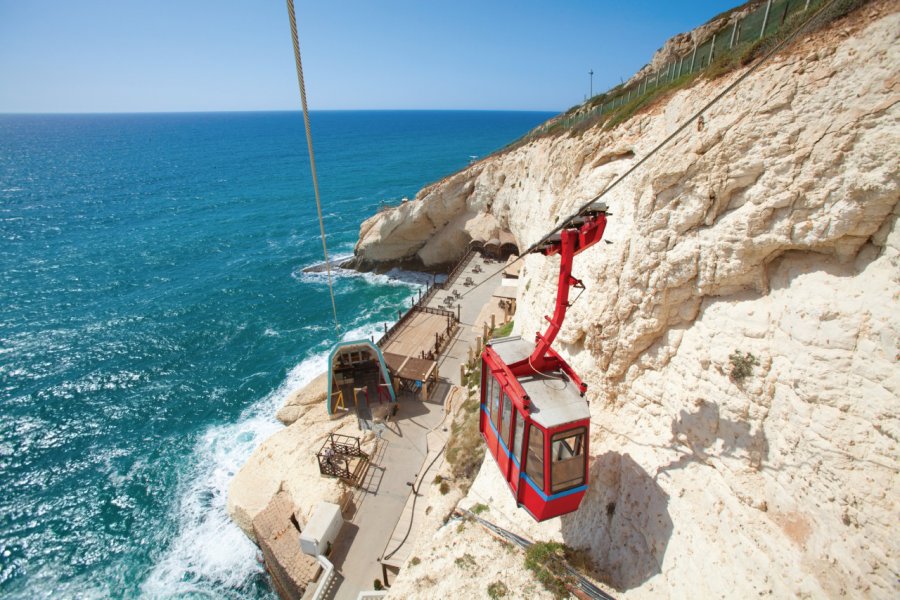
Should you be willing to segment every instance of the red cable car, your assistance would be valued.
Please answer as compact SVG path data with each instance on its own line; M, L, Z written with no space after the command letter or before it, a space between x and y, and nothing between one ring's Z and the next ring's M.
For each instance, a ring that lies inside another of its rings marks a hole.
M517 336L496 339L486 345L482 355L481 407L479 429L519 505L523 507L539 522L577 510L587 488L590 412L584 395L588 387L568 364L551 346L565 319L570 287L584 288L582 282L571 275L573 257L601 240L606 224L606 205L596 202L534 250L548 256L559 253L561 257L555 312L544 335L537 333L535 345Z

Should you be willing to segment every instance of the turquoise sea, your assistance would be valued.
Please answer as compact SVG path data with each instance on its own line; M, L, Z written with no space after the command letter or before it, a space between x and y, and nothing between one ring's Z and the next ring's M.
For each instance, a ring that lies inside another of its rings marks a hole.
M0 510L0 597L272 597L253 546L225 516L226 491L231 477L260 441L279 428L273 414L287 392L313 377L325 364L322 355L336 340L373 335L426 278L413 273L378 275L339 272L336 289L342 331L333 326L324 276L302 274L301 269L322 259L301 119L298 112L127 115L0 115ZM358 112L313 112L312 119L329 246L334 255L350 255L361 223L384 202L395 202L514 139L553 115L521 112Z

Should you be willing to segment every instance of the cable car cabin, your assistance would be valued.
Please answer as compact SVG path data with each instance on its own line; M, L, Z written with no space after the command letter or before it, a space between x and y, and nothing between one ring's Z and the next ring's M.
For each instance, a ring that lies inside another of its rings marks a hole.
M573 257L602 238L606 222L606 206L597 202L571 221L557 234L544 241L535 250L547 255L561 254L560 271L555 310L545 334L537 334L535 344L517 336L495 339L482 352L480 431L503 476L507 481L518 505L523 507L539 522L577 510L588 486L588 471L590 412L584 395L588 387L567 363L551 346L564 320L570 287L583 288L583 284L571 275Z
M587 404L581 394L581 388L561 370L551 372L526 374L517 378L512 375L506 365L528 358L535 346L518 336L494 340L483 354L482 381L481 432L503 475L509 484L518 504L526 508L536 520L541 521L577 510L586 489L587 479L588 433L590 416Z

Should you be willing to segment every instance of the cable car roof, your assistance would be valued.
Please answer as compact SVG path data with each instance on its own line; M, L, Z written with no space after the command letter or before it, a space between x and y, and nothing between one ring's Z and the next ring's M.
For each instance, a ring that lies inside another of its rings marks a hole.
M550 428L567 423L590 418L590 411L577 386L561 371L540 374L536 373L517 378L530 400L530 415L533 421L546 428ZM493 339L490 346L507 365L512 364L529 356L533 350L534 345L525 341L519 336Z

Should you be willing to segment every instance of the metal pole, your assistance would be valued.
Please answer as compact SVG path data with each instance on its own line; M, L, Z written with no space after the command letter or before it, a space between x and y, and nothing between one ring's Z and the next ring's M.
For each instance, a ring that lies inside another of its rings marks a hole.
M592 69L589 71L590 79L590 96L588 97L593 97L592 84L593 75L594 73Z
M697 50L697 44L695 43L691 58L691 61L689 69L689 73L693 72L694 68Z
M717 33L714 33L712 37L710 51L709 62L711 65L714 55L714 50L716 38Z
M734 24L732 33L729 44L729 48L733 48L735 42L738 26L739 19L736 19Z
M783 25L787 16L790 6L790 0L785 1L785 7L782 16L780 25Z
M764 36L766 27L768 22L770 11L772 3L772 0L767 0L767 3L763 21L761 31L758 39L760 39Z
M809 8L810 0L806 0L804 8L804 12L805 11Z
M683 65L684 60L684 56L682 56L679 62L679 64L676 77L680 77Z

